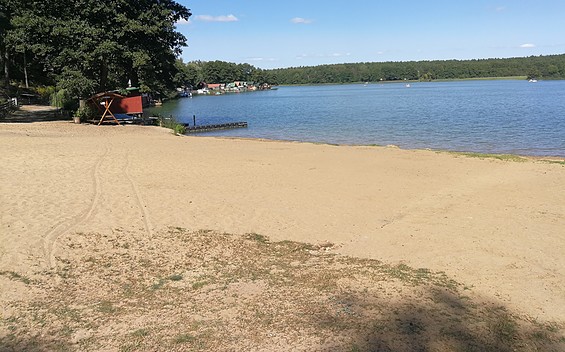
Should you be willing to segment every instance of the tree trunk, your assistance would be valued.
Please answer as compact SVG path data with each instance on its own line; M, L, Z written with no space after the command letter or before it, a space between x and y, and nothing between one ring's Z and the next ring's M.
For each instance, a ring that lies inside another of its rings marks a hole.
M26 54L25 49L23 54L24 64L24 69L25 83L26 89L29 89L28 79L27 66Z
M4 48L3 58L4 66L4 73L5 85L6 89L9 89L10 85L9 65L9 61L10 57L7 48Z

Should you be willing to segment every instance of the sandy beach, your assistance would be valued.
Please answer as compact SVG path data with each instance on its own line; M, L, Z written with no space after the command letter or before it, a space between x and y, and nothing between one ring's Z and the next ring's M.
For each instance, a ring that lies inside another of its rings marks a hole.
M206 230L237 235L258 234L274 241L286 240L331 246L332 253L363 259L374 259L393 265L399 264L441 272L462 283L475 295L485 297L519 314L544 322L565 323L565 164L535 160L517 161L470 157L444 152L403 150L391 147L337 146L305 143L178 136L163 128L142 126L96 126L59 121L0 125L0 270L32 278L63 266L61 259L69 251L65 241L77 234L77 239L89 234L119 237L119 233L135 234L137 238L155 238L168 229ZM30 300L42 293L40 289L29 289L4 274L0 279L0 303L4 318L10 315L9 302ZM73 255L88 257L87 244L82 251L75 245Z

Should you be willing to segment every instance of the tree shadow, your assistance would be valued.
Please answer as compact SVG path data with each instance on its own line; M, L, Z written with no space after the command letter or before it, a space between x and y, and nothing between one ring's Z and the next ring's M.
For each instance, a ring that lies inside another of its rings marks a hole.
M0 119L0 122L11 123L31 123L35 122L58 121L66 121L71 120L67 113L64 112L59 109L33 110L19 109Z
M39 336L21 338L12 335L8 335L0 340L0 352L19 352L23 351L30 352L64 351L76 350L76 347L64 341L54 341L52 338Z
M56 270L31 278L12 272L4 272L10 280L21 282L23 288L39 288L41 294L32 301L11 305L16 314L0 319L0 351L102 350L121 345L122 350L267 351L398 351L402 352L441 351L545 351L565 351L564 325L537 321L510 309L494 298L480 295L440 272L412 268L404 264L392 265L373 260L331 254L331 244L315 245L288 241L270 242L267 237L257 234L237 236L206 231L190 232L180 228L172 228L150 239L120 230L111 235L75 233L59 239L66 251L61 251ZM144 322L140 325L130 325L131 321Z
M363 351L380 352L397 351L416 352L439 351L499 352L522 351L565 351L564 337L559 335L559 329L557 325L539 323L526 317L511 313L506 307L488 298L476 296L470 297L461 295L456 291L444 288L427 286L419 288L418 296L406 297L396 301L376 299L368 294L339 296L333 299L348 309L349 314L337 313L334 309L327 311L325 316L318 316L311 322L326 330L330 326L336 327L336 333L350 340L346 345L336 346L335 350L346 351ZM375 309L377 304L384 305L384 309ZM348 326L355 328L340 330Z

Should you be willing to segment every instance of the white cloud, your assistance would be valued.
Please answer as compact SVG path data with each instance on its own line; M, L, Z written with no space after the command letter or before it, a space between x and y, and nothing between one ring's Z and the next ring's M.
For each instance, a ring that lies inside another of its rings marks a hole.
M263 62L272 62L277 60L274 58L269 58L257 57L253 57L251 58L247 58L246 61Z
M338 57L349 56L352 54L348 53L333 53L328 56L334 57Z
M530 43L526 43L521 45L520 44L520 48L532 48L536 47L535 44Z
M183 19L178 20L175 24L176 25L186 25L191 23L191 21L189 20Z
M235 16L232 14L228 14L230 15L214 16L206 15L202 15L196 16L196 19L200 21L207 22L235 22L240 20Z
M497 12L501 12L506 11L507 8L504 6L499 6L495 8L496 13Z
M307 19L299 17L295 17L290 20L292 23L299 24L309 24L313 22L313 20L309 19Z
M330 54L301 54L296 56L296 59L315 58L333 58L349 56L352 54L350 53L332 53Z

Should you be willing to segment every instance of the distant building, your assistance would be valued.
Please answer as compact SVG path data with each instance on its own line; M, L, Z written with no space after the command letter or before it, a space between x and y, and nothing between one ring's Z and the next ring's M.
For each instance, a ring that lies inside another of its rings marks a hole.
M221 83L211 83L206 85L209 90L224 90L225 88L225 84Z

